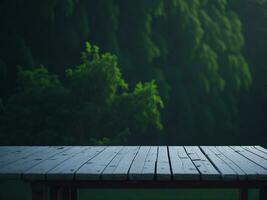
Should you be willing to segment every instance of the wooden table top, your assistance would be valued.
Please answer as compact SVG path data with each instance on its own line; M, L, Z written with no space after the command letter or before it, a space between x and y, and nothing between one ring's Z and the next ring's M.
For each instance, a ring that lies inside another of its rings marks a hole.
M63 181L67 180L72 181L95 181L123 180L134 181L138 180L143 181L149 180L158 181L195 180L202 181L218 180L227 181L256 181L267 181L267 150L259 146L2 146L0 149L0 179L20 179L32 181Z

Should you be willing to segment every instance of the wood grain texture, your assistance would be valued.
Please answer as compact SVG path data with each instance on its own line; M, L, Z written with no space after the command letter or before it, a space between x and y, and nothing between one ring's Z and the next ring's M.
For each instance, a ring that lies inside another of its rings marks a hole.
M124 147L120 146L111 146L113 147L108 147L100 153L93 158L89 160L89 161L85 163L75 172L75 176L76 180L99 180L102 172L113 159L122 149Z
M13 153L22 151L22 150L27 148L27 146L0 146L0 155L1 157L4 156L9 153Z
M65 151L55 155L41 162L35 166L23 173L23 179L28 180L45 180L47 172L55 168L62 163L67 160L71 158L84 150L87 147L67 147Z
M223 180L237 180L238 176L238 175L227 163L227 162L215 153L207 146L202 146L201 148L205 154L213 164L216 168L221 174Z
M267 176L267 171L263 168L257 164L240 154L236 151L229 147L225 146L220 146L216 147L219 151L227 157L246 173L248 179L251 180L266 180Z
M141 180L142 172L142 168L143 170L145 160L150 149L150 147L148 146L141 146L139 150L132 163L130 168L129 173L128 175L130 180Z
M158 151L157 161L156 172L156 176L157 180L171 180L171 172L170 165L169 161L168 152L167 146L159 146Z
M36 153L41 152L49 148L47 147L27 147L24 149L19 148L15 151L14 151L6 153L0 157L0 169L9 164L16 162L21 159L24 159L28 157L32 156Z
M227 157L223 154L214 146L209 146L209 148L216 156L220 158L232 168L236 173L238 177L238 180L246 180L247 178L247 176L245 172L229 158Z
M46 178L49 180L73 180L74 178L75 172L83 166L81 165L83 165L91 159L93 158L105 149L107 147L97 146L90 147L92 146L88 147L84 147L83 150L76 155L63 162L59 165L46 173Z
M12 179L20 178L21 175L28 170L42 162L62 152L66 151L69 147L49 147L45 148L41 148L42 150L35 153L31 155L18 160L15 162L7 165L2 168L1 171L0 176L7 176Z
M137 154L140 147L138 146L125 146L115 157L108 165L104 170L102 173L102 179L105 180L127 180L129 170L134 159Z
M155 176L156 164L157 161L158 147L154 146L152 147L151 147L146 158L142 171L142 175L141 180L154 180Z
M220 173L217 171L213 165L208 159L201 151L198 146L185 146L185 150L201 174L201 179L204 180L219 180L221 177Z
M267 149L264 148L260 146L254 146L255 148L265 153L266 155L267 153Z
M200 175L197 169L194 164L189 157L186 152L184 148L185 147L171 146L169 148L169 153L172 171L174 180L198 180L200 179Z
M256 164L264 168L265 169L267 169L267 160L253 153L252 152L245 149L239 146L231 146L232 149L242 155Z
M243 149L244 147L244 149L257 155L258 156L259 156L264 159L267 160L267 154L259 150L253 146L242 146Z
M260 146L160 146L2 146L0 149L0 178L5 179L21 179L29 181L124 181L182 181L256 181L267 181L267 150Z

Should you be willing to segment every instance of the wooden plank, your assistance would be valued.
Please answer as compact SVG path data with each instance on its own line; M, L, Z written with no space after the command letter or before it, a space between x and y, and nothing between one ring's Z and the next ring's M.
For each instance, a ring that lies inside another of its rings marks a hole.
M78 180L99 180L102 172L108 165L112 160L119 152L124 147L120 146L109 146L111 147L107 147L107 148L92 159L91 159L78 169L75 173L75 179Z
M224 162L228 164L228 166L232 168L236 173L238 175L238 179L240 180L244 180L247 179L247 176L245 172L237 165L233 162L227 157L223 154L214 146L210 146L209 148L217 157L221 158Z
M28 180L45 180L46 176L46 173L56 167L60 164L79 153L85 149L87 147L75 146L74 147L70 147L65 151L55 155L46 160L45 160L33 167L26 171L23 175L23 179Z
M69 147L45 147L47 148L42 148L43 150L34 154L31 155L18 160L15 162L7 165L1 168L0 173L0 177L8 178L11 179L17 179L21 178L22 173L26 171L36 165L40 163L44 160L48 159L48 158L53 156L66 150Z
M267 160L249 151L248 151L240 146L231 146L232 149L242 155L256 164L259 165L265 169L267 169Z
M24 149L20 149L20 147L17 151L13 151L5 154L0 157L0 169L5 166L11 163L13 163L21 159L27 158L29 156L34 155L34 154L42 151L47 149L49 147L39 146L40 147L34 146L36 147L27 147Z
M171 179L171 175L170 164L168 154L168 150L166 146L159 146L158 149L158 153L156 169L156 176L157 180L169 180Z
M13 153L18 151L22 151L24 149L28 147L24 146L0 146L0 155L1 157L8 153Z
M49 180L73 180L75 172L84 164L104 150L107 147L99 146L86 146L88 147L83 147L84 149L76 155L66 160L60 164L56 167L46 173L46 179Z
M101 178L104 180L126 180L128 176L128 172L132 163L134 159L137 154L140 147L138 146L127 146L122 149L108 165L104 170L102 173Z
M149 152L150 148L149 146L141 146L138 152L133 161L129 171L128 176L130 180L141 180L142 174L142 172L146 158Z
M258 156L259 156L264 159L267 160L267 154L257 149L253 146L242 146L243 149L244 147L244 149L253 153L257 155Z
M15 153L16 154L21 153L19 154L25 153L32 150L43 146L27 146L23 147L17 146L8 146L6 147L1 147L0 151L1 157L1 159L5 157L7 157Z
M237 180L237 173L222 159L220 158L222 157L217 156L214 152L210 150L208 146L201 146L200 148L202 149L205 154L214 165L216 168L221 174L223 180Z
M152 146L150 149L145 161L144 166L142 170L142 176L141 180L153 180L155 178L156 166L158 151L158 147L156 146Z
M267 149L264 148L260 146L255 146L255 148L267 154Z
M212 164L201 151L198 146L185 146L185 149L187 153L199 171L201 175L201 179L204 180L218 180L221 178L220 173L216 170Z
M128 173L132 163L139 150L140 147L138 146L134 146L136 147L130 147L132 148L127 155L128 156L123 157L119 164L114 171L113 174L114 175L113 178L117 180L126 180L128 177Z
M227 157L246 173L249 180L266 180L267 175L267 171L263 168L251 161L246 158L229 147L225 146L217 146L216 148L223 154Z
M169 152L171 167L174 181L175 180L198 180L200 179L200 175L198 171L193 163L189 157L186 153L184 148L180 146L169 146Z

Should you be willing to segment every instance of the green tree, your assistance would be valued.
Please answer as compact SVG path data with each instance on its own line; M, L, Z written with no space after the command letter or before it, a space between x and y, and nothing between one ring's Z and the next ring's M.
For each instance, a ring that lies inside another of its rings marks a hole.
M155 32L160 41L159 45L166 53L165 57L160 58L160 66L171 88L170 101L166 103L166 110L165 119L172 119L167 121L167 131L171 133L172 137L179 139L182 143L194 141L198 143L213 141L212 137L221 137L220 142L226 142L230 139L236 138L234 134L238 133L238 123L237 119L238 115L237 103L238 99L236 96L240 90L248 88L251 82L251 77L248 65L242 54L242 48L244 44L240 22L237 15L227 8L227 1L189 1L173 0L165 3L165 11L164 18L158 18L155 24Z
M267 118L266 114L267 112L267 82L266 78L267 70L266 62L267 40L266 36L267 34L267 27L266 23L267 19L267 0L243 0L245 1L237 0L228 2L231 7L239 16L243 26L243 31L245 40L244 53L250 66L253 79L252 86L249 91L243 93L240 103L240 109L241 111L239 116L240 124L240 128L243 135L247 137L242 137L243 143L259 143L266 140Z
M156 140L142 137L150 133L150 129L154 129L154 139L162 128L159 109L163 107L162 101L158 94L155 83L153 82L142 84L137 84L133 92L128 91L128 86L124 80L118 67L117 58L109 53L100 54L97 46L92 46L87 42L85 51L82 54L82 64L72 69L67 69L66 71L69 82L68 87L70 88L73 105L75 112L73 119L75 124L78 125L77 132L84 136L88 135L92 138L107 138L113 143L125 142L150 141L156 142Z
M86 48L81 57L82 63L81 65L66 70L67 79L64 85L55 75L51 75L46 68L42 66L37 68L29 69L25 69L19 68L17 92L9 98L3 114L1 115L0 122L3 126L1 132L2 141L9 143L30 144L78 144L103 143L110 143L114 144L123 143L130 143L134 141L157 142L157 137L163 127L160 121L160 109L164 106L158 92L155 82L137 84L134 90L130 92L126 83L122 78L115 55L108 53L100 54L97 46L92 46L86 42ZM153 131L152 138L148 137L151 132Z
M240 136L249 125L251 129L245 135L258 127L258 131L264 132L266 126L258 126L258 122L265 119L266 98L265 76L267 72L265 62L266 42L266 0L217 0L138 0L134 1L116 0L86 0L14 1L4 0L0 7L0 22L2 30L0 34L0 53L8 76L3 103L14 93L17 80L17 65L28 67L45 65L51 74L57 74L67 96L62 101L65 106L61 116L70 127L68 128L77 134L81 133L101 144L120 141L139 140L133 136L145 134L153 134L155 127L159 127L154 120L153 128L147 128L148 120L138 115L141 119L138 123L130 118L136 115L126 105L122 112L117 103L126 99L133 103L131 107L138 105L146 109L150 108L138 103L138 95L133 95L139 81L156 81L141 85L143 93L150 87L150 99L157 90L164 101L165 106L162 112L164 139L175 144L219 142L224 144L240 140ZM118 59L111 55L103 55L93 48L80 61L80 54L86 39L98 45L105 51L117 55ZM114 65L119 65L129 89L119 80L123 80ZM113 112L113 116L126 115L121 122L110 120ZM93 125L88 128L86 118L91 118ZM112 127L113 133L107 134L108 127ZM68 70L66 78L65 70L71 66L78 66ZM140 137L139 143L144 142L144 137ZM252 119L243 116L257 116ZM71 139L73 133L67 133ZM93 116L89 113L100 113ZM72 119L75 113L76 119Z
M64 124L58 123L60 118L59 114L64 103L65 97L67 96L67 92L56 76L48 74L47 68L41 67L23 70L20 66L18 73L18 84L17 93L9 98L5 106L4 114L1 119L1 122L4 128L2 132L6 138L1 141L8 143L31 144L37 144L41 142L44 144L49 144L52 140L56 143L57 139L61 138L57 127ZM64 134L61 133L63 138Z

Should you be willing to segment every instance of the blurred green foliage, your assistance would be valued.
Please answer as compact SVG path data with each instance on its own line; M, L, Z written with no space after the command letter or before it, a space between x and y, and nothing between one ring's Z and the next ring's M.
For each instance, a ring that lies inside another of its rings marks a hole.
M56 75L51 75L44 66L28 69L18 68L18 87L15 94L8 98L5 105L5 109L1 117L1 144L85 144L109 144L128 143L134 141L152 142L156 140L162 128L160 117L160 110L164 105L158 93L155 82L138 83L132 92L128 88L127 84L122 78L115 56L109 53L101 54L97 46L91 46L90 43L86 43L86 48L81 57L82 61L81 65L66 70L66 80L63 84ZM143 138L149 127L151 130L151 137Z
M0 99L0 129L1 141L8 143L53 143L142 144L148 143L189 144L222 144L251 143L266 144L265 140L267 104L265 55L267 46L266 39L267 29L266 22L267 4L265 0L217 0L137 0L133 1L117 0L69 0L15 1L4 0L0 4L0 22L1 26L0 39ZM84 52L80 54L88 40L108 53L100 54L98 48L87 43ZM254 140L247 139L253 135Z

